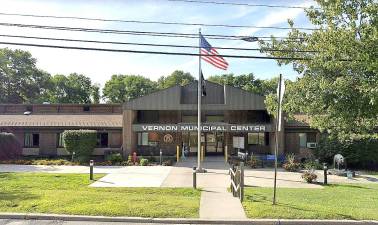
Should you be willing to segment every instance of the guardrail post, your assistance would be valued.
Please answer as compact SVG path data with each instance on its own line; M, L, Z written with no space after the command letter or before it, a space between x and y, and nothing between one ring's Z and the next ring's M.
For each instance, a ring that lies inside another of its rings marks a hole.
M241 162L240 165L240 201L243 202L244 198L244 162Z

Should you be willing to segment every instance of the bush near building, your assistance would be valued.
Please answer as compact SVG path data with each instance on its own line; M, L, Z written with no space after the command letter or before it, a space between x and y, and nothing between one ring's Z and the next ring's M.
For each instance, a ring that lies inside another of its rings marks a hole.
M94 130L67 130L63 132L63 138L64 146L68 152L72 153L71 154L75 153L75 156L77 160L81 162L85 162L88 161L96 145L97 139L97 132Z
M322 161L326 161L333 164L333 158L335 154L340 154L344 156L348 167L356 168L373 169L378 169L378 135L354 135L343 139L343 140L338 139L328 136L323 136L320 141L318 148L314 152L316 157L317 157Z
M18 159L22 154L22 149L21 145L14 134L10 133L2 132L0 134L0 160L11 160Z

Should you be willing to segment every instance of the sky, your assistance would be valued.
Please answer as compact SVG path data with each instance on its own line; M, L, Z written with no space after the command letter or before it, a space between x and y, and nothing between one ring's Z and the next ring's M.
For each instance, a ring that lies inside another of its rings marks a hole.
M12 13L99 18L110 19L174 22L265 26L287 26L287 20L292 19L297 27L312 27L305 15L303 9L276 8L204 4L163 0L125 0L121 1L111 0L23 0L0 0L0 13ZM0 48L5 47L30 51L33 57L37 59L37 66L51 74L63 74L67 75L74 72L83 74L91 78L93 82L102 85L114 74L137 74L156 80L161 76L167 76L175 70L182 70L190 73L194 76L198 76L198 57L188 56L153 55L144 54L122 53L43 48L0 44ZM197 33L200 27L203 34L241 35L252 36L286 36L287 30L262 29L254 28L236 28L143 24L65 19L38 18L0 15L0 23L15 23L107 29L148 31L190 33ZM198 39L158 37L138 36L84 32L62 31L0 26L0 34L4 34L62 38L97 40L102 41L136 42L160 44L191 45L198 46ZM285 78L293 80L299 75L290 66L278 66L275 60L245 59L226 58L230 68L226 71L218 69L205 62L201 63L205 77L227 73L242 74L253 73L257 78L268 79L277 76L281 72ZM102 48L159 51L184 52L197 53L198 49L180 49L165 47L156 47L67 42L0 37L0 41ZM258 4L309 6L315 4L308 0L257 0L249 1L239 0L222 2L230 2ZM258 48L258 44L244 41L216 40L207 40L212 46L246 48ZM226 50L220 49L219 54L252 55L265 55L255 51Z

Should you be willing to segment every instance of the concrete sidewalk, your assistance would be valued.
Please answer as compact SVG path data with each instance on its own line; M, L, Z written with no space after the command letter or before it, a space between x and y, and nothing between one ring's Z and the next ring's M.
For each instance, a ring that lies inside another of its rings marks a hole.
M207 169L207 173L197 173L197 187L202 189L200 204L200 219L238 219L240 220L247 219L243 208L238 198L233 197L231 193L226 190L230 184L228 171L229 165L225 163L223 157L208 157L203 163L203 167ZM192 171L193 165L196 165L196 158L192 157L176 164L176 166L172 168L171 172L161 186L168 187L193 187L192 178L193 176Z

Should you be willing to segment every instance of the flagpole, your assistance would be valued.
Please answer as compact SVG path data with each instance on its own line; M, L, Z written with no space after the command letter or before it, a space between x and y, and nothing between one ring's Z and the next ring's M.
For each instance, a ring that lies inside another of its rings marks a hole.
M198 118L197 125L197 162L198 166L197 167L197 171L201 172L202 171L201 162L201 101L202 95L201 88L202 90L201 79L201 55L200 57L201 51L201 28L199 28L199 63L198 82L198 94L197 92L198 98L198 113L197 120Z
M280 114L279 116L281 109L281 100L280 102L281 94L281 89L282 75L281 73L279 77L278 90L278 96L277 100L278 104L277 110L275 136L275 159L274 178L274 188L273 201L273 205L276 205L276 198L277 180L277 176L278 152L278 145L279 147L278 141L279 123L280 125L279 121L281 118Z

